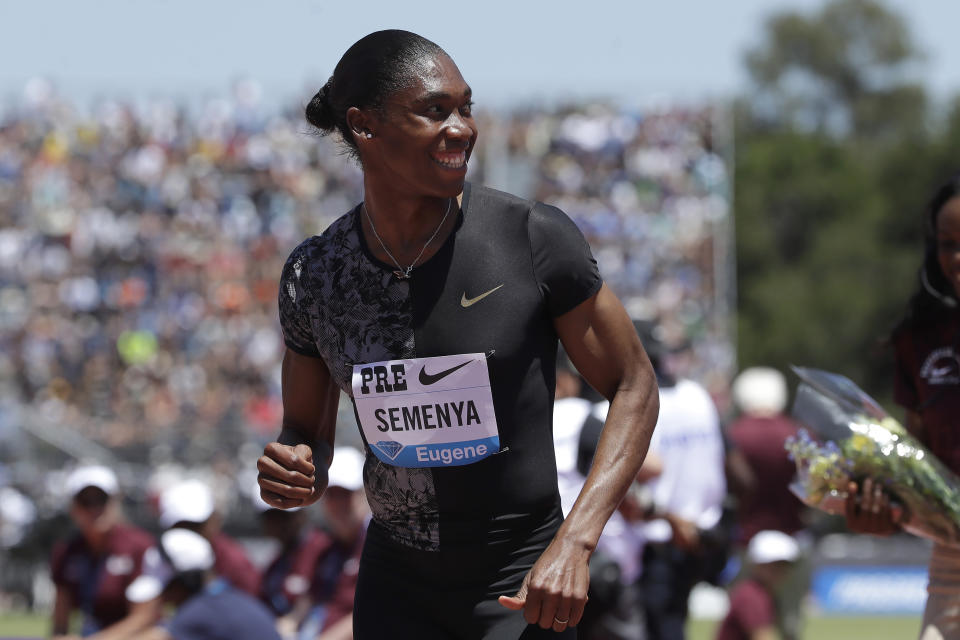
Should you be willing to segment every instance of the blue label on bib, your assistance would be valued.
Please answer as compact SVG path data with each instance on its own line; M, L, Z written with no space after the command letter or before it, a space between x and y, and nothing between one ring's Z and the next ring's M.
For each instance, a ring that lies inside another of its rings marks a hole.
M395 441L379 441L371 444L371 449L379 460L392 465L406 467L435 467L458 466L474 463L499 451L500 444L498 435L473 441L449 443L404 445Z

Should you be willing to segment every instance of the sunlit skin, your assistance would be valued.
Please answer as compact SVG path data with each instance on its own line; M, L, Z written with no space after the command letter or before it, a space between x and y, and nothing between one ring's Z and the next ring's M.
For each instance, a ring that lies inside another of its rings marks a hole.
M936 220L936 242L938 263L946 279L952 285L955 296L960 297L960 197L955 197L947 202L941 209Z
M472 114L472 91L453 61L444 54L423 60L419 76L411 80L411 85L392 94L380 110L348 109L347 119L356 141L364 172L364 203L378 233L391 252L404 267L411 264L439 224L450 198L456 198L462 191L469 161L479 133ZM422 263L434 253L455 225L456 215L450 215L417 264ZM378 258L390 265L391 260L382 250L364 218L364 231L370 248Z

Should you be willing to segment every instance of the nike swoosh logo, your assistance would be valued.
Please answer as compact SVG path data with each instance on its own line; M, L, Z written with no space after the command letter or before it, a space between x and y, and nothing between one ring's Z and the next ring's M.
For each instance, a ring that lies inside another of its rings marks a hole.
M502 284L476 297L467 299L465 291L462 295L460 303L463 308L467 308L478 302L491 294L503 286L505 286Z
M428 374L425 370L425 366L421 367L419 374L419 380L422 385L427 386L431 385L448 376L463 367L472 362L472 359L448 369L434 374Z

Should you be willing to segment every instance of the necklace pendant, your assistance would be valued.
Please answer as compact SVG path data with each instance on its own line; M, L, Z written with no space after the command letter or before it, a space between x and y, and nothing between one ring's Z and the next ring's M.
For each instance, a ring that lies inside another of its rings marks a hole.
M393 274L400 280L407 280L410 276L409 271L406 272L398 269L393 271Z

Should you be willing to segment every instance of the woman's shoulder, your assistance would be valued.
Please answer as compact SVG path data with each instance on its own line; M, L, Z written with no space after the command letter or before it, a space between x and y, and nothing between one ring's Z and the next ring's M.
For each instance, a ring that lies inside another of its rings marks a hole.
M533 206L535 202L531 200L503 191L484 185L473 183L466 183L464 186L464 193L470 202L490 203L491 204L497 203L509 206L519 206L529 208Z
M355 233L354 224L354 208L334 221L320 234L308 237L301 241L291 252L288 258L288 263L306 258L322 258L330 254L335 253L337 248L349 245L348 238Z
M564 216L563 212L555 206L547 204L538 200L527 198L493 188L488 186L468 183L465 187L465 193L471 202L482 204L499 205L505 210L512 210L520 209L530 212L535 212L542 215L553 216L558 214Z

